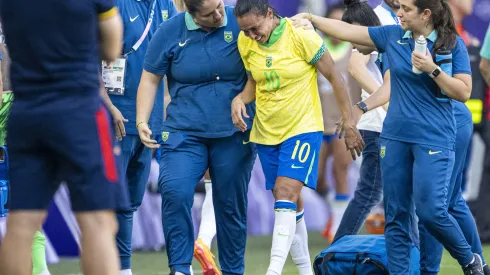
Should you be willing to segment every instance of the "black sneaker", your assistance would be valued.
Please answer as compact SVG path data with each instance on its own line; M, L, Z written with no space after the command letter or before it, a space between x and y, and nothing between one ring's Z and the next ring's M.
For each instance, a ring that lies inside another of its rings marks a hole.
M486 263L483 267L483 269L484 275L490 275L490 268Z
M483 265L481 257L477 254L474 254L474 262L464 267L463 266L464 275L484 275L483 269Z

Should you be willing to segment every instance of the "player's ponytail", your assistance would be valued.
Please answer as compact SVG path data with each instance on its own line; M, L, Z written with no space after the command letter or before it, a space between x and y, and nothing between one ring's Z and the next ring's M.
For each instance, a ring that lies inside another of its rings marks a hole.
M365 2L361 2L358 0L344 0L344 2L346 9L342 17L342 21L350 24L357 23L363 26L381 26L381 23L378 17L372 8Z
M446 0L415 0L415 5L418 9L420 14L427 9L431 11L430 22L433 26L437 33L437 39L434 48L434 52L440 49L451 49L455 47L456 43L457 32L456 27L450 7Z
M238 0L236 3L234 12L236 17L242 17L251 12L256 15L265 16L266 16L270 8L272 10L275 17L280 17L275 9L270 5L269 0Z

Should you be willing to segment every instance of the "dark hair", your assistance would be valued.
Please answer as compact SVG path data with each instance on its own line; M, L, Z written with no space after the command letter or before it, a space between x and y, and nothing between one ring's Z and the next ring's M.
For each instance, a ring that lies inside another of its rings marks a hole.
M204 1L205 0L183 0L184 3L189 13L194 15L201 7Z
M381 23L378 17L374 11L371 6L370 6L365 2L361 2L358 0L343 0L347 8L342 17L342 21L350 24L355 23L359 23L360 25L368 27L373 26L381 26Z
M262 16L266 16L269 9L270 8L273 12L275 17L280 17L275 9L270 5L269 0L238 0L236 3L234 13L236 17L242 17L249 13L253 13L253 14Z
M339 2L335 4L327 7L327 11L325 15L325 18L330 18L331 14L338 10L344 11L346 7L345 6L342 2Z
M437 40L434 46L434 53L439 49L452 49L455 47L456 43L457 32L456 27L451 10L446 0L415 0L415 5L418 9L420 14L426 9L431 10L431 17L430 19L433 26L437 33Z

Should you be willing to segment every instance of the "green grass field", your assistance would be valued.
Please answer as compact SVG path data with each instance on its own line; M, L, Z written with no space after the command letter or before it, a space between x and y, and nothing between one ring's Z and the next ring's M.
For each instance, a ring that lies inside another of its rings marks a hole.
M271 240L271 236L261 236L259 237L249 237L247 241L246 260L246 265L245 274L250 275L264 275L268 266ZM133 274L138 275L169 275L169 270L167 263L167 257L165 252L157 252L145 253L142 252L133 254L132 266L133 264ZM76 275L81 274L78 265L78 260L64 259L60 263L48 266L53 275ZM441 264L441 275L453 275L462 274L461 268L456 261L449 256L446 251ZM309 244L311 257L313 258L328 245L326 240L322 238L320 234L312 231L309 235ZM297 270L290 257L286 264L283 274L288 275L298 274ZM483 248L485 258L490 259L490 245ZM198 263L194 261L194 268L195 274L201 274L200 268Z

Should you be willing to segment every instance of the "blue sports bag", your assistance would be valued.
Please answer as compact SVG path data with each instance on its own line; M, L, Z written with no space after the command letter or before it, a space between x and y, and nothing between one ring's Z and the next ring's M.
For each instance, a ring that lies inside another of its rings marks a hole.
M388 259L386 251L384 235L346 235L335 242L317 256L313 264L315 275L389 275L388 266ZM415 246L413 246L411 260L410 275L416 275L420 274L420 250Z

